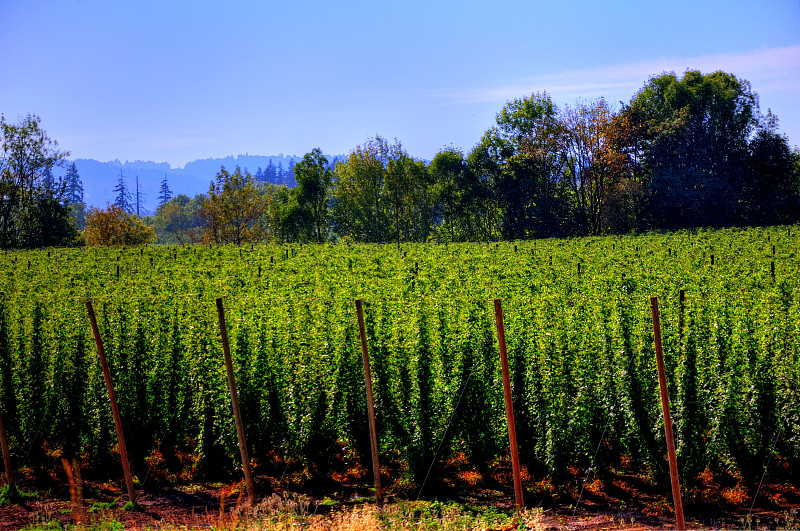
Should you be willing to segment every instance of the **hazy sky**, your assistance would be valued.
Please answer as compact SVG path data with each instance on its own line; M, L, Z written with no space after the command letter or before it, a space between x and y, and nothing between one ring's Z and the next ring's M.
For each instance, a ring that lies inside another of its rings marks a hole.
M313 1L41 0L0 0L0 111L12 122L28 113L38 113L47 132L76 158L167 161L176 167L194 159L241 154L303 154L317 147L330 154L346 153L376 134L400 140L412 156L430 158L445 145L471 150L507 100L547 90L560 105L604 96L610 102L628 101L651 75L691 68L707 73L722 69L750 81L760 97L762 112L771 107L792 145L800 144L800 0L650 1L585 2L564 0L536 1Z

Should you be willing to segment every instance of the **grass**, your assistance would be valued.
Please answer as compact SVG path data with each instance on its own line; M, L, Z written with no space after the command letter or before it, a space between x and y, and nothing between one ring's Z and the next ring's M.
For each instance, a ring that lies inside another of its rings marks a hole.
M325 514L317 513L322 504L312 503L309 498L303 496L273 495L252 507L237 506L229 512L222 509L218 515L207 516L206 521L196 523L204 527L219 530L256 530L287 531L300 529L312 531L397 531L423 529L433 531L451 531L516 529L543 529L541 510L525 511L517 518L513 512L507 513L492 507L475 508L464 504L423 501L399 501L386 506L381 510L370 504L338 504ZM160 529L185 529L191 526L184 522L161 522Z
M5 484L0 489L0 505L10 505L23 503L27 500L30 500L38 498L38 493L34 492L27 492L20 489L18 487Z

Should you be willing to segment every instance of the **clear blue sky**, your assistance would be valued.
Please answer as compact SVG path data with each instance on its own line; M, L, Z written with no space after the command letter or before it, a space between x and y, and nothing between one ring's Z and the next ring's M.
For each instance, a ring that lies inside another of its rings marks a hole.
M316 147L333 154L346 153L376 134L400 140L412 156L430 158L445 145L471 150L506 101L546 89L560 105L605 96L610 102L628 101L651 75L694 68L707 72L723 70L749 80L760 95L762 112L771 107L792 145L800 144L800 0L657 1L641 0L615 2L466 0L224 2L196 0L0 0L0 110L11 122L28 113L39 114L47 132L76 158L151 160L179 166L193 159L242 154L303 154Z

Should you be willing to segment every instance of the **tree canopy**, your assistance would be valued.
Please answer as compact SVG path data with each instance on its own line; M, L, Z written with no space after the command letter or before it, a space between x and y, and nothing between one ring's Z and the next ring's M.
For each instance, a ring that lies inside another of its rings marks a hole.
M265 241L267 235L266 216L268 208L268 199L257 188L253 177L247 172L243 173L238 166L232 175L223 166L211 184L207 198L203 201L200 214L206 222L205 242L220 244L230 243L238 245L247 242Z
M0 114L0 248L27 248L47 246L69 245L73 243L76 232L70 221L64 182L55 183L51 169L62 162L70 153L59 150L57 141L50 139L41 126L41 120L38 116L29 114L17 124L8 123L4 116Z
M429 162L412 157L398 140L371 137L342 158L329 159L316 147L287 170L271 163L254 176L238 167L231 173L221 166L206 196L174 198L165 174L158 196L159 206L152 220L163 241L181 243L201 241L218 244L269 241L323 241L340 238L362 242L471 241L593 235L691 227L792 223L800 221L800 154L778 130L778 119L771 111L761 114L758 97L748 82L729 73L688 70L681 76L669 72L650 78L632 98L617 109L602 98L559 107L546 91L511 100L496 114L495 121L468 152L445 146ZM0 162L0 246L15 247L67 244L75 240L75 227L82 226L84 189L73 162L62 180L54 179L52 169L67 157L40 127L40 118L30 115L15 126L1 119L3 141ZM142 194L137 180L135 202L121 170L114 188L118 210L140 212Z
M90 246L131 245L142 245L157 241L153 228L148 226L137 216L127 212L115 205L108 205L106 209L91 208L87 215L85 234L85 245Z

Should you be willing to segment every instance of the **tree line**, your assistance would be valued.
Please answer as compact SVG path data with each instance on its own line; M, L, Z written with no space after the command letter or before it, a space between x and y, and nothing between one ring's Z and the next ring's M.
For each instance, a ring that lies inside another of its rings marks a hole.
M546 92L508 102L474 148L466 154L453 146L443 149L429 162L411 157L398 142L375 136L332 165L316 148L295 166L296 189L260 185L246 172L221 170L207 195L195 199L177 198L156 213L156 226L185 240L228 243L247 241L323 241L335 238L367 242L462 241L596 235L711 226L738 226L795 223L800 217L800 154L778 130L778 119L769 111L763 116L750 84L728 73L688 71L680 78L671 72L650 79L628 102L615 111L603 98L559 108Z
M207 193L192 198L172 195L164 179L156 213L144 219L163 243L236 243L263 241L325 241L339 239L364 242L463 241L597 235L710 226L738 226L794 223L800 219L800 154L779 131L777 116L759 111L758 96L747 81L725 72L706 74L690 70L680 77L670 72L651 78L631 99L617 110L602 98L559 107L548 93L536 93L507 103L476 145L468 153L448 146L427 161L410 156L399 141L372 137L339 160L330 160L315 148L291 169L296 187L267 183L262 169L254 177L246 170L220 168ZM9 246L3 216L3 246ZM88 214L86 231L92 231L92 212ZM49 164L64 156L53 151Z

